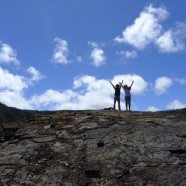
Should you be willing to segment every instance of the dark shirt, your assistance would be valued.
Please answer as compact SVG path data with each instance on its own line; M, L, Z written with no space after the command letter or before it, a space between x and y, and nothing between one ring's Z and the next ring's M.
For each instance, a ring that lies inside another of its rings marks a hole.
M120 87L116 87L115 90L115 96L120 96Z

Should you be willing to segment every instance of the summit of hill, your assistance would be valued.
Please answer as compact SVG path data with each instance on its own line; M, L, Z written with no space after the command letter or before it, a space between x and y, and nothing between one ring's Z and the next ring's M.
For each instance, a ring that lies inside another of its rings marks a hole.
M173 111L157 112L130 112L111 110L96 110L66 111L44 112L23 110L7 107L6 105L0 104L0 111L1 116L0 129L0 185L21 185L38 186L42 185L67 186L91 186L95 185L110 186L162 186L173 186L177 185L182 186L186 185L186 120L185 109Z

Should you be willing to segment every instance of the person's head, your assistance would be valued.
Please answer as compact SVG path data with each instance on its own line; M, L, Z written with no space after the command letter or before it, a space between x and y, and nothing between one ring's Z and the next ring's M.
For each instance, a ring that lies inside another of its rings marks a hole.
M126 85L124 85L124 88L128 88L128 86Z
M120 88L120 85L118 84L116 84L116 88Z

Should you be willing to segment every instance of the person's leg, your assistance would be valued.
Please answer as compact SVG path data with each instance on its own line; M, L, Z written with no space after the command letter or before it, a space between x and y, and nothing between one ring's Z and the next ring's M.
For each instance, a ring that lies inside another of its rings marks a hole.
M126 110L128 111L129 110L130 112L130 105L131 107L130 100L131 99L130 96L126 96Z
M131 97L130 95L128 102L129 100L129 111L131 111L130 107L131 109Z
M127 112L127 104L128 106L127 101L127 97L125 95L125 100L126 110Z
M120 103L120 97L118 97L118 109L121 110Z

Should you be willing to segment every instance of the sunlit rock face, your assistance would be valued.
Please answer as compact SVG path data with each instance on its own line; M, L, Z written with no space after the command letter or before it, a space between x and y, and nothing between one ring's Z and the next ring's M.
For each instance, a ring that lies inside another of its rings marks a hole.
M0 185L12 185L16 186L23 185L34 186L38 185L71 186L92 186L96 185L109 186L141 186L145 185L150 186L173 186L178 185L182 186L186 185L186 116L183 114L160 112L128 112L109 110L96 110L92 111L61 111L51 114L38 116L32 119L9 123L0 124Z

